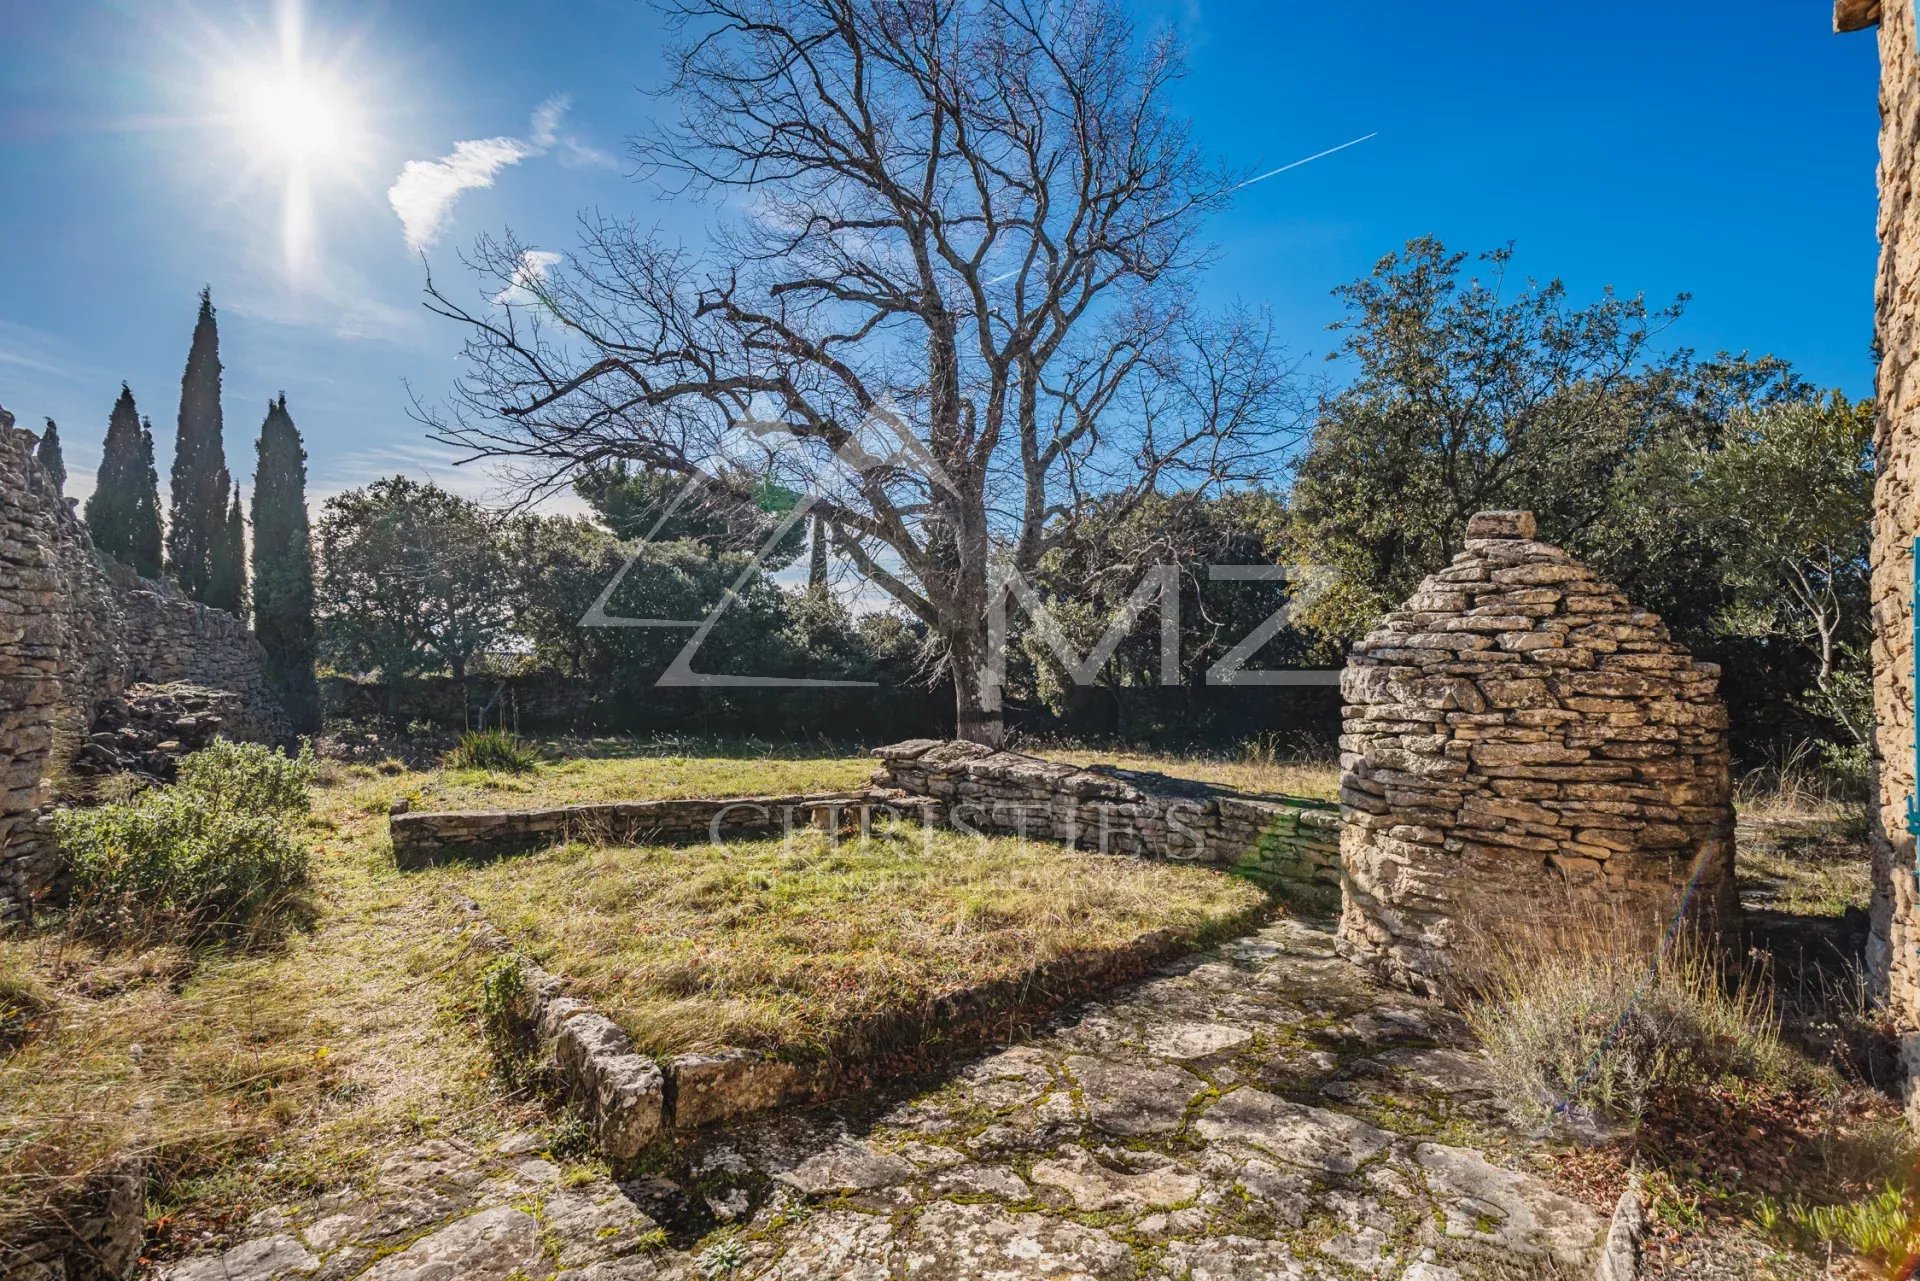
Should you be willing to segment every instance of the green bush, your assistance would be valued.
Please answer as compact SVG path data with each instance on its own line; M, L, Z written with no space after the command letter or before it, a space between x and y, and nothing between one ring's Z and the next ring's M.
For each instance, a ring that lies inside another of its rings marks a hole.
M56 832L73 874L70 922L82 932L115 938L191 940L212 933L232 934L273 924L287 911L309 872L309 854L291 824L308 809L305 784L313 763L307 754L291 759L255 746L220 743L183 761L178 785L149 790L130 802L64 811L56 817Z
M539 758L535 749L511 733L499 730L465 732L447 759L447 764L456 768L467 768L514 773L532 772Z
M177 787L195 795L207 804L239 813L291 819L305 817L310 807L309 787L317 767L310 746L303 746L295 758L258 744L218 740L188 757L180 765Z

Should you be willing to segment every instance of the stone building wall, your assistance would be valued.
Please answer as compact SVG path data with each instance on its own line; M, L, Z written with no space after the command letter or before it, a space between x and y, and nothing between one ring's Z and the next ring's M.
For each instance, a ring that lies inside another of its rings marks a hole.
M1204 862L1237 868L1305 906L1332 907L1340 887L1339 811L1333 804L1309 799L1249 796L1219 787L1142 772L1076 767L962 741L912 740L874 750L881 763L873 782L905 794L903 805L913 812L918 798L933 799L932 821L966 830L1044 838L1104 852Z
M1874 869L1869 968L1879 995L1888 1001L1911 1075L1920 1070L1920 908L1916 901L1915 841L1906 828L1906 802L1915 789L1911 542L1920 532L1920 327L1920 90L1913 0L1892 0L1882 6L1878 37L1881 63L1880 213L1878 226L1881 248L1876 293L1879 348L1876 509L1871 558L1875 685L1877 806L1872 841Z
M1346 880L1340 934L1343 949L1399 983L1427 990L1446 974L1479 919L1501 929L1606 911L1622 914L1607 926L1655 927L1690 905L1721 913L1732 909L1732 822L1726 712L1717 695L1718 667L1694 660L1655 616L1638 610L1559 548L1535 540L1531 513L1494 511L1471 518L1465 549L1355 647L1343 676L1342 791Z
M100 709L135 681L189 680L241 694L240 710L222 730L232 736L277 739L287 734L286 719L264 676L262 651L238 619L184 600L170 586L144 580L99 558L83 523L31 456L38 438L13 426L12 416L0 408L0 926L22 914L59 871L50 832L51 775L78 754Z
M56 871L46 807L51 799L49 765L55 756L77 751L96 703L119 693L124 679L124 623L108 583L93 562L90 538L32 455L35 436L12 427L12 416L0 409L0 925L22 913L29 895L45 885Z

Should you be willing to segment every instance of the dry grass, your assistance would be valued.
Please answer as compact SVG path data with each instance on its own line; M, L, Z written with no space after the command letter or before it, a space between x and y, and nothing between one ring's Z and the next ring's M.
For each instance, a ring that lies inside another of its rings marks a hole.
M837 789L866 782L873 762L845 751L702 744L565 743L580 756L518 776L411 768L397 759L357 765L322 762L305 831L313 849L312 919L267 950L248 951L226 946L109 950L48 930L0 939L0 999L10 1031L0 1036L0 1242L62 1191L127 1154L152 1157L155 1244L163 1255L210 1243L263 1205L368 1177L386 1152L426 1136L453 1135L484 1143L505 1124L526 1122L525 1105L498 1096L468 999L485 955L469 948L466 918L439 879L396 872L384 837L388 806L403 795L441 808ZM997 909L996 890L984 885L953 922L948 954L964 958ZM1051 924L1059 940L1099 934L1096 925L1063 920ZM1191 874L1237 900L1253 891ZM900 908L874 890L872 920ZM871 973L883 976L888 957L876 952ZM910 902L911 889L897 881L890 891ZM1082 900L1068 898L1059 911L1080 911Z
M411 793L416 808L435 810L536 807L545 805L708 796L785 794L855 788L868 783L876 765L870 757L841 749L663 740L640 745L628 740L590 740L548 745L547 753L565 752L564 759L542 762L529 774L456 768L406 776L412 788L395 788L395 795Z
M813 832L728 846L611 848L580 846L444 874L498 925L628 1031L643 1051L661 1055L741 1046L803 1057L847 1051L859 1029L920 1009L955 990L1016 977L1059 957L1109 951L1159 927L1202 941L1262 910L1265 897L1248 884L1211 870L1067 851L1051 844L976 838L904 824L881 824L867 840Z
M154 1214L168 1217L180 1245L216 1232L269 1200L338 1184L367 1173L380 1148L400 1138L490 1124L485 1053L463 1025L447 1017L449 976L467 959L458 913L394 871L362 781L347 778L315 789L314 872L318 920L269 951L152 949L114 952L46 931L0 943L0 969L29 977L47 1000L36 1034L0 1062L0 1237L94 1172L131 1154L150 1158Z
M1733 1075L1749 1081L1781 1081L1793 1064L1781 1041L1771 988L1751 966L1732 966L1713 943L1686 930L1665 938L1655 935L1651 923L1581 910L1555 910L1548 904L1534 923L1486 922L1469 928L1453 978L1456 996L1495 1069L1519 1098L1545 1116L1564 1114L1608 1124L1636 1122L1658 1096L1675 1088Z

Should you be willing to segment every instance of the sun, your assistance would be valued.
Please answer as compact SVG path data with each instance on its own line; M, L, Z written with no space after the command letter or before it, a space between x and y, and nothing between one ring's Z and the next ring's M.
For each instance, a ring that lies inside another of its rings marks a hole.
M240 76L235 87L235 120L250 153L260 162L307 170L337 166L350 159L357 126L351 102L323 71L296 65Z

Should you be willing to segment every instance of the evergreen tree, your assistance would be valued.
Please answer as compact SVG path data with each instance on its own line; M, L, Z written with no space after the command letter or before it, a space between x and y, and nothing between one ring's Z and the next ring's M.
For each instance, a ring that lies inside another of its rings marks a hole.
M139 437L139 463L136 475L136 490L132 521L132 565L142 577L158 579L163 571L163 533L151 419L143 419Z
M815 516L812 521L808 590L815 592L826 592L828 584L829 555L827 541L827 527L824 521Z
M168 536L168 568L187 595L212 604L214 566L226 533L230 485L224 455L217 325L208 290L204 290L183 379L175 451L171 475L171 509Z
M268 409L257 444L252 553L254 626L296 732L312 733L320 727L315 673L314 570L305 488L305 452L297 429L288 412L284 392Z
M141 422L130 390L125 382L111 412L93 495L85 503L84 516L97 550L140 571L138 557L139 500L143 469Z
M246 606L245 536L240 493L223 471L220 488L223 495L232 490L221 525L210 550L209 578L204 603L243 618Z
M62 493L67 474L56 424L51 418L46 418L46 429L37 446L36 458L41 467L48 473L53 482L56 493Z

